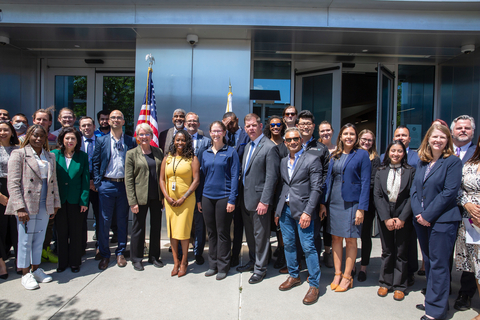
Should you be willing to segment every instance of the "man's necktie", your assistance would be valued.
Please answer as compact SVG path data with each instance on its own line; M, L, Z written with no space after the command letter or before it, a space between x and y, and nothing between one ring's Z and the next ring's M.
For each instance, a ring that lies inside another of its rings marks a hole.
M247 164L246 162L245 168L243 174L243 183L245 186L245 174L249 164L255 145L255 144L252 140L249 152L247 159Z
M230 132L228 132L228 145L232 147L235 147L235 134L234 134Z
M86 138L87 146L87 151L89 166L89 171L92 172L92 165L93 147L93 139L89 138L87 140Z
M456 156L459 157L460 157L460 153L461 149L462 148L458 147L456 149Z

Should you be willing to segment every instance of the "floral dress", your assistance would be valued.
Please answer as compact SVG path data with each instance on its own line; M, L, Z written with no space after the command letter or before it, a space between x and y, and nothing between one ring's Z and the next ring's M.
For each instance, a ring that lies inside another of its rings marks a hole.
M456 259L455 257L457 271L464 271L471 272L475 274L476 279L480 279L480 245L472 244L467 244L465 236L466 233L463 221L460 225L456 242ZM472 203L480 206L480 173L477 172L480 164L476 164L466 163L463 168L462 183L458 198L457 200L458 204L463 206L467 203ZM463 210L463 218L470 218L470 214L465 210Z

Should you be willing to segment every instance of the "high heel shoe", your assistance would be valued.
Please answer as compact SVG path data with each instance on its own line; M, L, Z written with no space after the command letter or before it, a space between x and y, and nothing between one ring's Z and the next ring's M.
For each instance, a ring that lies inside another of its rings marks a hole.
M178 273L178 277L182 277L185 276L187 272L187 268L188 264L181 264L180 267L180 269Z
M179 266L178 264L174 264L173 271L172 269L171 275L172 277L178 275L179 271Z
M0 274L0 279L6 280L7 278L8 280L8 273L6 273L1 275Z
M338 286L340 284L334 284L333 282L330 284L331 290L335 290ZM343 276L343 273L341 272L339 273L335 273L335 276L339 276L337 275Z
M348 290L349 288L353 288L353 277L349 276L351 277L346 277L343 275L342 277L350 281L350 282L347 286L347 288L344 288L340 286L340 283L335 290L335 292L344 292Z

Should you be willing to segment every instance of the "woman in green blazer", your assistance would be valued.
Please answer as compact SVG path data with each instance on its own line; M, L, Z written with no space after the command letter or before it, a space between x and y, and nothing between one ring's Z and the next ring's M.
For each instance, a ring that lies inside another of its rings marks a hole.
M144 270L142 261L144 249L146 216L149 208L150 210L150 236L149 257L148 262L159 268L163 267L163 263L160 259L160 242L162 206L163 195L159 186L161 165L163 158L163 153L161 149L150 145L153 135L152 129L147 123L142 123L136 127L136 136L139 146L128 151L126 155L125 168L125 182L127 198L132 212L134 213L131 235L131 259L134 269L138 271Z
M82 252L82 229L84 217L88 209L89 197L90 177L88 157L85 152L80 151L81 143L81 134L73 127L64 127L58 137L58 149L51 152L55 154L57 177L61 203L61 207L58 211L55 219L57 235L57 241L58 263L57 272L63 272L69 265L73 273L79 272L80 268Z

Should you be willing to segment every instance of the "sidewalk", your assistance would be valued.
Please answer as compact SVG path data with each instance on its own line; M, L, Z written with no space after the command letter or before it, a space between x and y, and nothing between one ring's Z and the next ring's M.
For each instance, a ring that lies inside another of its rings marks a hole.
M251 273L242 274L232 270L224 281L204 277L204 273L208 268L208 257L205 251L205 265L197 266L194 261L193 252L189 252L189 266L187 275L182 278L170 277L173 261L168 249L168 242L162 240L162 260L166 264L164 268L158 269L145 262L145 271L139 272L134 270L130 261L125 268L118 268L113 258L108 269L102 272L98 270L91 241L79 274L74 274L68 269L59 275L55 271L56 265L47 263L41 265L54 279L52 283L40 284L41 288L33 291L24 290L20 282L20 276L14 273L12 259L8 260L9 280L0 280L0 320L25 319L63 319L67 320L84 319L222 319L304 319L308 318L323 319L418 319L424 314L415 308L416 304L424 302L420 289L425 286L425 277L416 276L416 282L402 302L393 301L393 293L382 299L376 295L381 248L379 239L373 239L372 257L366 282L360 283L355 279L354 288L344 293L335 293L328 288L335 272L323 266L320 287L321 297L316 304L309 306L302 305L302 300L308 289L307 283L286 292L279 291L278 286L286 279L286 275L280 275L271 261L265 281L254 285L247 284ZM460 274L455 271L448 319L472 319L480 309L478 295L472 301L473 310L460 312L453 309L453 304L458 292ZM242 254L244 261L248 256L248 249L244 243ZM306 272L302 272L301 279L306 280ZM93 234L89 231L89 240Z

